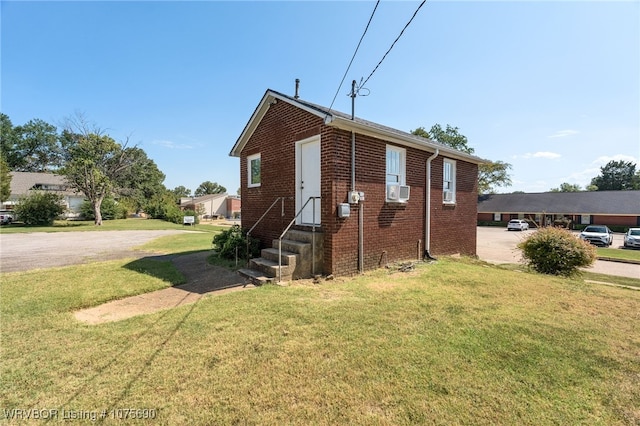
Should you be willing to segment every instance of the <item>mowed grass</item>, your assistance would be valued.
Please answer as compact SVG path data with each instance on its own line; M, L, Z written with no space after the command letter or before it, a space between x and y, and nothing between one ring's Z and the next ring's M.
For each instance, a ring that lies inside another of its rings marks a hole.
M585 283L580 279L565 279L507 270L479 262L442 258L436 263L418 265L415 271L406 273L381 270L351 279L338 279L315 285L308 281L294 282L289 287L271 286L204 298L195 304L113 323L91 326L75 321L73 311L112 298L171 285L170 278L134 271L122 261L34 272L3 274L1 285L2 344L0 386L1 419L10 409L109 410L120 408L157 409L155 424L363 424L386 425L409 424L639 424L640 412L640 292ZM106 424L119 422L107 415Z
M635 263L640 263L640 249L628 249L630 248L620 249L598 247L597 250L597 254L598 258L611 259L619 260L624 261L631 261Z

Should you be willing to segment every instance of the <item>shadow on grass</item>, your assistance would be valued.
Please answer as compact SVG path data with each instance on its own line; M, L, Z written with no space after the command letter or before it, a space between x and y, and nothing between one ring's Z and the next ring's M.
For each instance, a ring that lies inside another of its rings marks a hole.
M175 253L170 255L148 256L130 262L124 265L124 268L135 272L151 276L167 282L173 286L174 286L186 283L186 279L182 273L177 270L172 261L177 256Z
M237 268L234 262L218 258L209 250L194 250L164 255L151 255L129 262L123 266L127 269L139 273L148 275L162 280L174 287L178 286L183 290L190 292L202 294L212 291L246 284L236 272L239 267L244 267L244 260Z

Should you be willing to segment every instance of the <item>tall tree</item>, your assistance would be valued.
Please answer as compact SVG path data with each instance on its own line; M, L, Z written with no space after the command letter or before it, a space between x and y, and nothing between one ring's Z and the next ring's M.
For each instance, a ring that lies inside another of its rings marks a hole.
M1 203L9 199L11 192L10 186L12 177L8 165L3 156L0 156L0 203Z
M199 187L196 189L195 194L196 197L212 194L226 193L226 188L222 186L215 182L207 181L201 183Z
M580 185L567 183L566 182L561 184L558 188L553 188L548 192L578 192L582 191Z
M95 217L94 221L95 225L102 225L102 216L100 210L101 204L105 197L115 192L126 178L131 164L127 150L109 136L96 133L75 133L65 130L63 134L63 144L65 148L65 165L60 171L72 187L85 195L93 207Z
M442 127L438 124L434 124L429 131L426 131L424 127L420 127L415 130L411 131L412 134L424 137L466 153L471 154L475 152L474 148L468 146L468 142L467 137L459 133L458 127L452 127L448 123L443 131Z
M134 208L137 213L143 210L150 199L156 195L163 194L166 190L163 183L165 176L158 168L154 161L148 158L147 154L141 149L137 147L124 148L124 155L129 166L123 172L116 189L118 193L130 201L130 205Z
M508 172L512 168L511 164L499 160L497 161L479 165L478 170L478 194L489 194L494 192L496 187L506 187L510 186L512 182Z
M40 119L33 119L23 125L13 128L15 141L11 154L14 164L9 165L14 171L33 172L46 172L55 170L61 166L62 154L56 127Z
M484 164L480 164L478 168L478 193L485 194L494 192L496 187L506 187L511 185L511 179L508 171L512 168L511 164L501 161L497 161ZM423 126L411 131L414 135L423 137L469 154L474 154L475 150L468 145L468 140L465 135L460 134L458 127L453 127L447 124L445 130L438 124L434 124L428 132Z
M12 165L20 161L18 154L16 152L16 143L17 139L14 127L9 117L5 113L0 113L0 154L5 160L8 166L11 170Z
M175 187L172 191L174 195L175 193L176 198L179 199L183 197L190 197L191 195L191 190L181 185L182 186Z
M640 174L636 172L636 164L630 161L618 161L612 160L600 169L601 172L599 176L592 178L591 185L596 186L598 191L611 190L625 190L640 189Z

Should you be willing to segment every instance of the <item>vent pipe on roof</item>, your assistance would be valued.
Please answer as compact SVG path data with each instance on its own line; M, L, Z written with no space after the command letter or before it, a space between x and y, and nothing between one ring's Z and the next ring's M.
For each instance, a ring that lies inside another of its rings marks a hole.
M295 92L294 99L299 99L299 87L300 79L296 78L295 81Z

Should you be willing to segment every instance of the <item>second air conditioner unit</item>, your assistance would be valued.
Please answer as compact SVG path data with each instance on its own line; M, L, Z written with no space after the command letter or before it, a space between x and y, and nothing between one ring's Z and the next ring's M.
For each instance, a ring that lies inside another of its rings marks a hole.
M404 202L408 200L410 195L410 186L395 184L387 184L387 199L391 201Z

